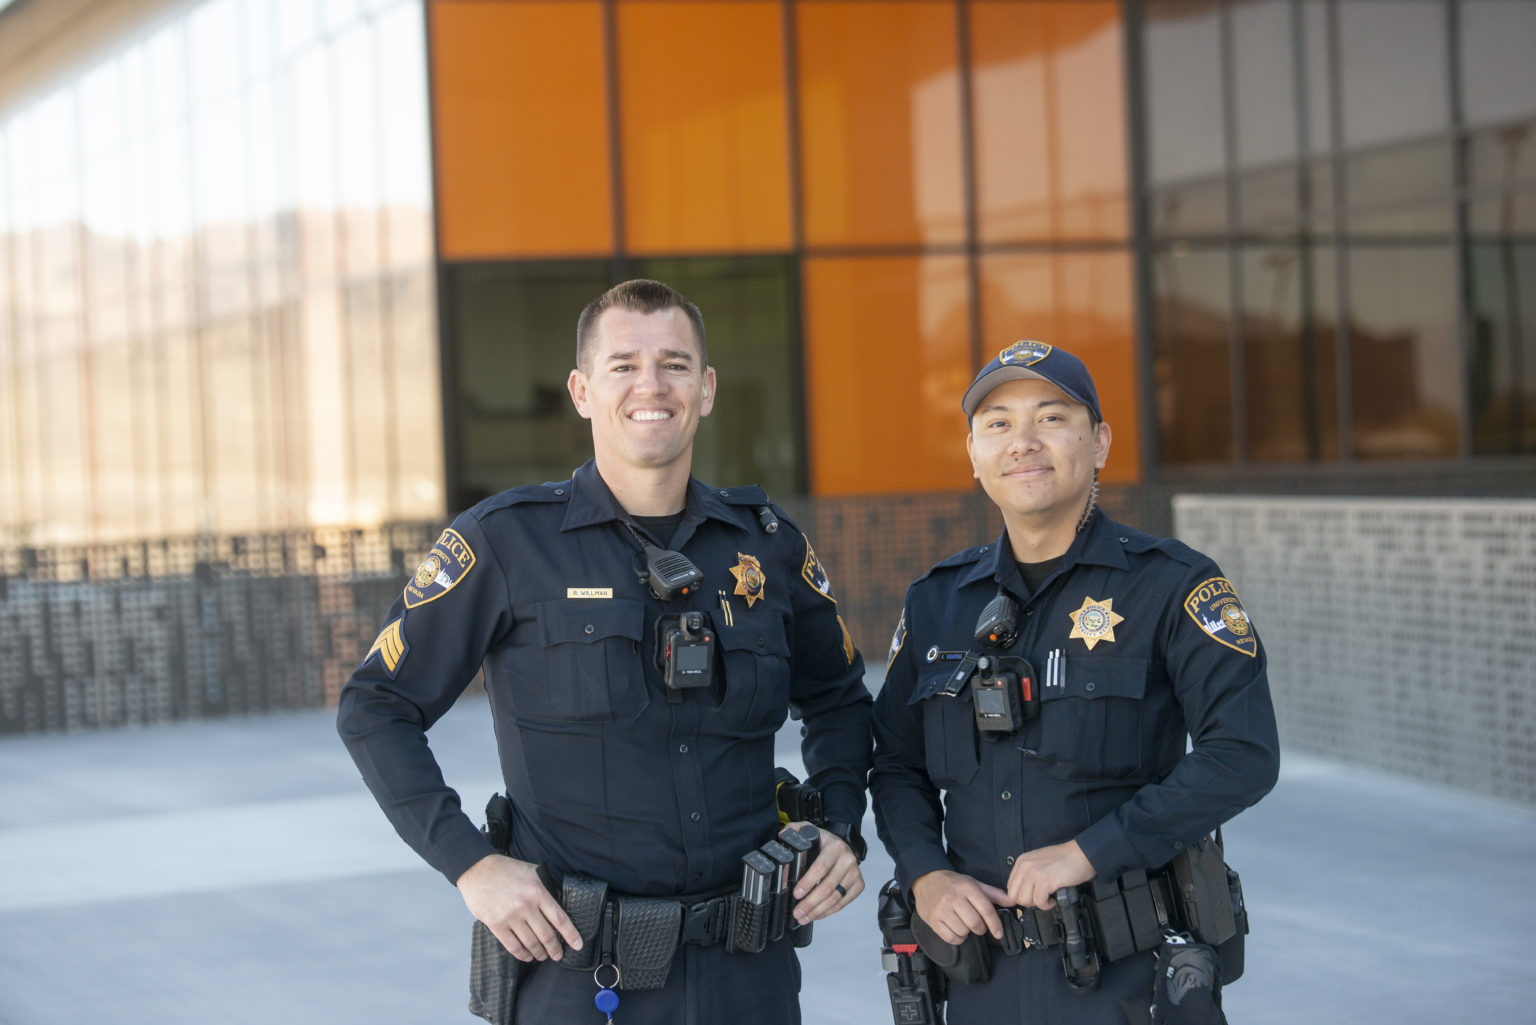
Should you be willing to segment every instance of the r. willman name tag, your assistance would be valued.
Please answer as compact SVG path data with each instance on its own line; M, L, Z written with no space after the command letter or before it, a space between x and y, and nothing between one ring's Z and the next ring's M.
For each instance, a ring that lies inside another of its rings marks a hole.
M582 587L572 587L567 589L567 599L611 599L613 595L612 588Z

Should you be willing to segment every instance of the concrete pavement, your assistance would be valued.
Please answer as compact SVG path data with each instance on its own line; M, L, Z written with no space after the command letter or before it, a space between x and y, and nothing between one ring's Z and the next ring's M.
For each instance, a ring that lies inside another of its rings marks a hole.
M330 710L82 734L0 738L0 1023L7 1025L206 1025L473 1022L466 1005L469 917L455 891L401 844L371 800L334 733ZM1536 973L1528 953L1536 933L1536 810L1288 753L1277 790L1225 829L1229 859L1243 874L1252 920L1245 977L1226 991L1226 1006L1233 1025L1526 1024L1536 1019ZM803 954L805 1025L890 1022L874 918L875 892L891 868L877 842L864 871L868 890L848 911L817 925L815 944ZM467 807L478 809L499 784L488 709L482 696L468 696L431 733L432 746ZM781 763L798 769L794 729L780 735Z

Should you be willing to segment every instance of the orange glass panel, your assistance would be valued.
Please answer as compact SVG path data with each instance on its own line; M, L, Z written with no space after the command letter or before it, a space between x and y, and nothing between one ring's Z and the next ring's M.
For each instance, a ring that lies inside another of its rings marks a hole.
M1105 420L1112 428L1112 449L1102 480L1127 484L1141 480L1139 429L1131 263L1127 251L1056 254L1011 254L983 256L980 263L982 331L987 358L1019 339L1032 338L1064 348L1083 359L1093 376Z
M950 243L964 241L963 175L955 7L951 2L846 2L810 0L796 6L804 236L807 245Z
M1122 32L1118 2L1005 2L978 0L970 5L971 78L978 234L983 242L1035 239L1128 238Z
M963 443L967 425L958 403L974 372L967 339L967 283L963 256L934 257L808 258L804 264L805 370L811 493L817 495L965 490L973 479Z
M602 10L596 1L499 3L441 0L430 4L435 167L441 256L446 259L594 254L605 254L613 249Z
M734 251L784 250L791 246L787 120L781 7L777 2L710 3L670 2L619 5L618 18L622 155L626 248L633 252Z

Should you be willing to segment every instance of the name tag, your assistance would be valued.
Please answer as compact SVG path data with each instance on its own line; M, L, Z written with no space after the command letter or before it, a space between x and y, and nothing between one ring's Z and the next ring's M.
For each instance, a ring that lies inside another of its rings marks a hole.
M613 595L612 588L578 587L567 588L567 599L611 599Z

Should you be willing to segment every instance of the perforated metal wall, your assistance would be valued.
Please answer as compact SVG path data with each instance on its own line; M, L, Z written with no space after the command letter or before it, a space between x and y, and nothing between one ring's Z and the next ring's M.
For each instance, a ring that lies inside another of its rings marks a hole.
M1417 777L1536 804L1536 501L1177 496L1174 500L1176 534L1216 559L1236 586L1270 655L1272 685L1284 744Z

